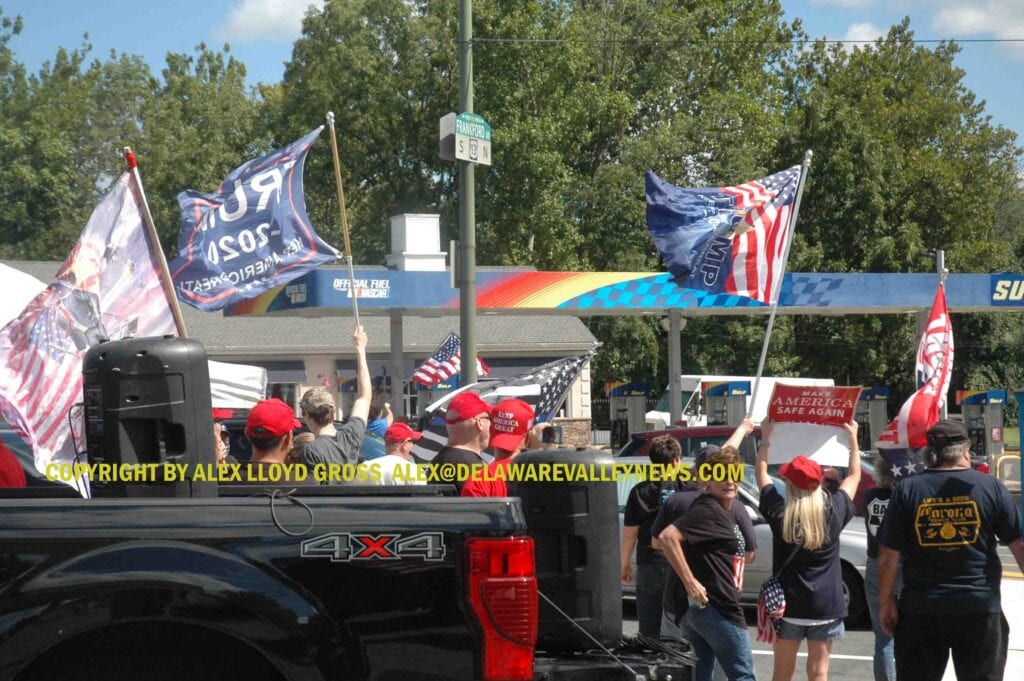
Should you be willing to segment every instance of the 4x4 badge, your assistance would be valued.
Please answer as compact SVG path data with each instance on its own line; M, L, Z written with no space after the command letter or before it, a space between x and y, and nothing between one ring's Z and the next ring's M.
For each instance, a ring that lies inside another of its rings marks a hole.
M445 553L443 533L437 532L424 532L411 535L404 535L397 533L369 534L337 533L326 534L301 542L300 555L304 558L328 558L333 562L347 562L359 560L395 560L405 558L419 558L425 561L440 561L444 559Z

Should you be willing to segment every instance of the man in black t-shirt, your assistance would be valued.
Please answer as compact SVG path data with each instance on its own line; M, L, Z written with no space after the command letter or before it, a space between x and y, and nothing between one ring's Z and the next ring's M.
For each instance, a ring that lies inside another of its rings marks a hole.
M648 480L638 483L630 491L625 508L621 549L621 569L622 581L628 583L633 578L630 560L636 546L636 603L639 634L656 637L661 634L662 606L662 597L669 566L663 555L652 547L652 526L664 500L681 489L684 484L677 480L662 481L660 477L655 480ZM679 442L673 436L660 436L652 440L649 451L650 462L662 468L680 464L681 449Z
M951 650L958 679L1002 680L1008 649L1008 624L1001 611L1000 586L1002 567L996 551L997 541L1008 544L1019 567L1024 571L1024 545L1021 538L1021 516L1004 485L989 475L971 469L969 436L961 423L942 419L928 431L929 469L899 482L894 491L881 527L879 562L882 629L894 636L897 679L941 680ZM902 558L903 586L898 605L892 595L897 568Z

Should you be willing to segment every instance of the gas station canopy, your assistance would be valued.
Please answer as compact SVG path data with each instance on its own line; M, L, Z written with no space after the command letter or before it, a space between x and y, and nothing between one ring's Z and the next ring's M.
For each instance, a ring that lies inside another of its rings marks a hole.
M745 297L712 294L676 286L669 273L500 271L477 272L477 308L481 314L563 314L582 317L602 315L660 315L675 309L685 316L755 314L769 312L769 306ZM786 273L778 305L780 314L830 315L908 313L930 308L937 284L936 274L851 273ZM406 315L433 316L458 315L459 297L448 271L409 271L367 268L355 270L355 287L361 314L385 315L397 310ZM351 315L351 291L346 269L326 267L225 310L226 315L277 314L297 316ZM947 278L947 302L951 312L1024 311L1024 274L949 274Z

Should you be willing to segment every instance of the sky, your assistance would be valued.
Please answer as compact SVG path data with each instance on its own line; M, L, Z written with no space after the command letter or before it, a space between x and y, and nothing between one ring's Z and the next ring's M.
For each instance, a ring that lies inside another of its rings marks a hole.
M280 81L286 60L290 59L292 42L301 34L301 18L309 5L322 6L323 0L92 0L0 0L0 7L7 16L22 15L25 29L9 43L17 58L34 72L61 47L71 48L83 45L83 33L88 33L94 56L102 58L112 49L142 56L158 74L168 51L190 53L200 41L215 49L229 43L232 54L245 63L251 84ZM1016 131L1023 146L1024 142L1024 0L780 0L788 20L800 18L809 36L843 40L872 40L886 33L889 27L909 15L916 39L1021 40L1016 43L964 43L955 63L966 72L965 83L986 105L986 110L995 123Z

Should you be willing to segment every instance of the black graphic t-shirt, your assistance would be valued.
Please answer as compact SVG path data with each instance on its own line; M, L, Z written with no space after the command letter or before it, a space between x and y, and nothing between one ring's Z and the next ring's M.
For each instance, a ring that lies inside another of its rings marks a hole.
M904 584L899 607L909 612L933 614L1000 612L1000 585L1002 569L996 550L997 541L1008 545L1021 537L1021 516L1007 489L991 475L972 470L930 470L898 482L895 488L883 521L879 541L882 545L901 552Z
M865 521L867 536L867 554L869 558L877 558L879 551L878 535L892 492L891 488L882 489L876 487L867 491L864 496L864 503L866 511Z
M651 528L657 516L663 501L669 498L683 487L683 483L676 481L663 482L643 481L634 486L629 493L624 514L624 526L638 526L637 565L664 564L668 563L661 552L653 549Z
M675 524L679 528L683 517L690 509L695 501L704 494L697 485L685 485L683 490L674 494L663 503L657 517L651 527L651 536L658 536L670 524ZM681 617L685 610L687 602L687 594L679 577L673 572L666 581L663 593L662 605L664 610ZM740 498L735 498L730 510L735 525L742 536L746 552L757 551L757 544L752 521L745 505Z
M746 624L740 600L744 568L744 555L747 549L742 533L731 510L726 510L711 494L704 494L696 499L685 514L675 524L684 538L683 549L687 562L694 576L706 589L709 601L725 618L745 628ZM676 601L672 610L677 616L686 610L688 604L684 588L680 600ZM733 506L742 502L733 500Z

